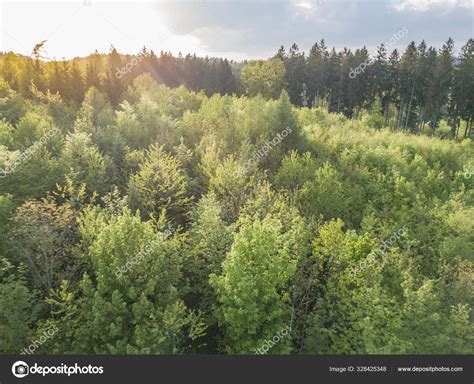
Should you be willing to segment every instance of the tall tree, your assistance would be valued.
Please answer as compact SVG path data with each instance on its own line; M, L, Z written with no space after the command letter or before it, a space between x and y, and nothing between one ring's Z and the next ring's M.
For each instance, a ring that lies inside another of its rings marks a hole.
M454 71L454 80L453 93L451 105L451 110L454 115L454 118L459 128L460 120L462 119L466 122L466 126L464 136L469 136L471 131L472 125L474 118L474 79L472 74L474 73L474 39L471 38L461 49L461 53Z

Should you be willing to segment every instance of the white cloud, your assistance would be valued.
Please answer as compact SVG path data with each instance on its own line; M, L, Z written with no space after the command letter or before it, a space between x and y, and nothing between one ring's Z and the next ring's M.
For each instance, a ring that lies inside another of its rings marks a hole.
M308 2L300 2L302 3L297 3L296 6L302 8L308 9L312 9L313 7L314 6L310 3Z
M439 9L442 8L447 9L451 9L456 7L471 8L473 7L473 0L402 0L394 5L394 8L398 11L408 11L425 12L435 8Z
M326 0L302 0L304 1L298 0L291 0L291 2L294 6L308 10L311 10L319 7L320 6L324 5Z
M34 45L43 40L47 40L45 48L49 56L57 59L88 55L96 49L100 52L108 52L112 43L120 53L137 53L144 45L158 53L162 50L202 55L219 56L237 59L269 58L282 44L287 48L296 42L301 49L308 50L316 41L324 38L328 46L359 48L363 45L374 46L387 39L403 25L410 30L410 39L417 41L424 39L429 45L440 46L450 35L460 47L472 34L472 0L290 0L144 0L137 2L121 0L0 0L0 51L13 51L29 55ZM429 17L419 17L423 12L429 12Z

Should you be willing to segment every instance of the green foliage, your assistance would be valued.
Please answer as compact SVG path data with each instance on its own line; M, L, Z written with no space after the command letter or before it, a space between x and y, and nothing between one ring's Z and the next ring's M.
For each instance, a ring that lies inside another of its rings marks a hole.
M289 190L294 190L302 188L305 182L313 176L317 168L317 162L312 157L311 153L307 152L302 156L299 155L297 151L292 151L290 155L285 156L275 178L275 184L280 187Z
M91 194L94 192L104 192L108 189L107 180L107 161L102 155L98 149L92 142L90 135L78 132L67 136L61 158L61 163L64 170L65 177L71 179L74 185L78 186L81 184L85 184L87 191Z
M326 220L344 216L349 202L344 192L344 187L340 177L337 172L330 165L326 163L323 167L317 170L313 181L305 183L302 187L300 201L301 208L306 214L317 216L322 215Z
M15 144L15 149L24 149L31 145L38 140L44 135L48 133L48 131L52 129L52 124L51 119L48 119L37 113L33 112L27 112L20 120L15 127L13 140Z
M209 177L209 190L216 195L217 199L221 202L224 212L224 219L229 222L236 221L240 209L244 203L250 192L251 186L246 170L231 157L225 159L221 164L216 158L212 159L211 156L206 156L202 165L203 172Z
M275 59L274 60L266 61L261 60L253 61L246 65L241 71L240 78L245 94L249 96L255 96L259 94L268 99L274 99L278 98L284 86L285 68L284 64L281 60Z
M29 289L21 270L19 272L7 259L3 258L0 261L0 354L19 354L22 349L27 345L28 338L32 332L34 323L37 317L37 298L34 292Z
M94 87L90 87L85 94L83 103L77 114L76 120L74 124L74 128L76 132L81 132L88 133L92 135L99 135L98 129L102 128L103 129L113 122L113 110L106 96Z
M6 241L4 241L11 225L10 221L13 215L14 211L14 206L12 196L7 194L8 195L0 195L0 237L2 240L1 245L5 245ZM2 250L0 247L0 251Z
M9 193L13 195L16 202L22 202L28 199L41 198L49 191L53 190L56 183L60 181L60 167L57 161L44 146L39 145L25 155L25 152L15 151L9 151L4 147L0 146L0 168L13 170L6 174L4 178L0 178L0 191L3 193ZM13 166L16 160L20 160L17 166ZM23 152L24 158L21 157Z
M291 309L287 288L287 284L295 272L296 261L290 252L292 240L281 234L281 222L268 216L263 220L250 218L243 223L238 234L236 234L232 248L223 264L223 274L219 276L213 275L210 283L215 287L220 305L218 309L218 315L219 323L224 330L224 350L229 353L254 353L266 340L271 339L279 331L291 323ZM290 349L290 338L286 338L272 348L270 353L288 353Z
M23 247L13 247L13 258L29 266L31 283L34 288L48 293L52 288L58 287L63 279L73 279L77 272L80 262L75 258L73 247L77 239L77 232L74 212L68 204L59 206L52 200L45 199L41 201L27 201L17 209L9 236L8 244L13 245L19 243Z
M188 192L188 181L179 161L161 147L153 146L149 149L145 162L140 165L139 172L130 179L129 190L129 201L132 209L139 209L144 217L151 213L154 217L159 217L164 210L171 218L175 218L178 223L182 222L184 213L192 200Z
M43 62L6 53L0 63L0 145L0 353L17 353L51 327L57 331L36 353L170 354L175 353L265 353L278 354L301 353L336 354L472 353L473 244L473 141L451 140L452 130L460 121L470 124L468 81L452 94L450 79L458 85L471 66L471 43L463 49L461 65L452 63L452 42L447 42L439 53L411 43L401 58L380 48L375 61L362 77L351 82L344 75L368 55L367 50L328 52L323 40L313 46L308 57L294 45L287 54L281 49L274 60L248 63L241 75L248 96L231 96L240 65L223 60L155 54L143 49L140 63L119 80L112 70L133 57L97 54L70 62ZM292 327L284 338L277 334ZM373 80L370 90L364 84Z
M149 222L142 222L139 216L133 216L127 209L119 216L114 216L102 226L101 232L89 243L88 254L94 271L92 276L84 275L76 292L72 292L64 287L56 295L59 307L64 309L57 325L67 336L60 348L70 344L69 350L79 353L118 353L145 354L176 353L184 350L184 343L188 337L196 337L203 333L198 319L188 312L179 296L179 288L181 279L179 250L180 242L178 238L167 238L162 234L154 232L153 225ZM81 231L93 233L95 227L89 228L96 220L84 217ZM76 295L80 295L78 299L72 300ZM72 309L74 316L69 316Z
M222 219L222 209L213 193L203 197L198 204L197 208L192 212L191 225L182 252L184 256L183 265L184 275L187 281L188 291L185 297L187 306L198 311L203 314L209 329L205 340L200 340L200 347L209 352L215 350L218 332L217 323L213 307L217 299L215 292L210 285L209 280L212 274L218 275L222 273L222 264L232 243L232 232Z
M20 118L24 115L25 111L25 102L15 91L11 89L9 85L4 79L0 77L0 118L5 120L13 124L18 122Z

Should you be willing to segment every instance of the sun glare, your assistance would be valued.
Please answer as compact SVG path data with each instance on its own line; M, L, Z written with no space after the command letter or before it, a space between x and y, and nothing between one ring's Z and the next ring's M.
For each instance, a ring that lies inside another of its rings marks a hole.
M175 53L180 51L187 52L191 50L199 52L199 41L195 38L184 36L177 36L164 24L163 20L154 4L149 2L133 4L131 13L131 2L97 2L88 0L69 2L4 2L2 8L2 50L10 50L24 54L29 55L34 45L46 39L45 50L52 59L69 58L88 55L96 49L100 52L108 52L112 44L122 53L136 53L144 46L157 52L164 50L169 50ZM30 9L28 13L23 12L26 6Z

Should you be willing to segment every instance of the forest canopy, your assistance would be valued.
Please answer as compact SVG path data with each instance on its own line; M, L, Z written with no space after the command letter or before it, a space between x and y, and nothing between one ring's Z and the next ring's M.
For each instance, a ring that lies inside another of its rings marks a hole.
M294 44L287 53L283 48L270 60L244 63L163 53L158 57L145 48L128 72L127 65L134 57L112 52L68 61L52 61L6 53L0 58L0 353L95 354L474 354L473 304L474 162L471 128L474 115L474 42L471 38L455 58L451 39L440 50L411 42L402 56L381 46L372 65L352 80L348 72L367 59L367 50L328 51L323 40L315 44L307 57ZM52 330L45 342L31 343Z

